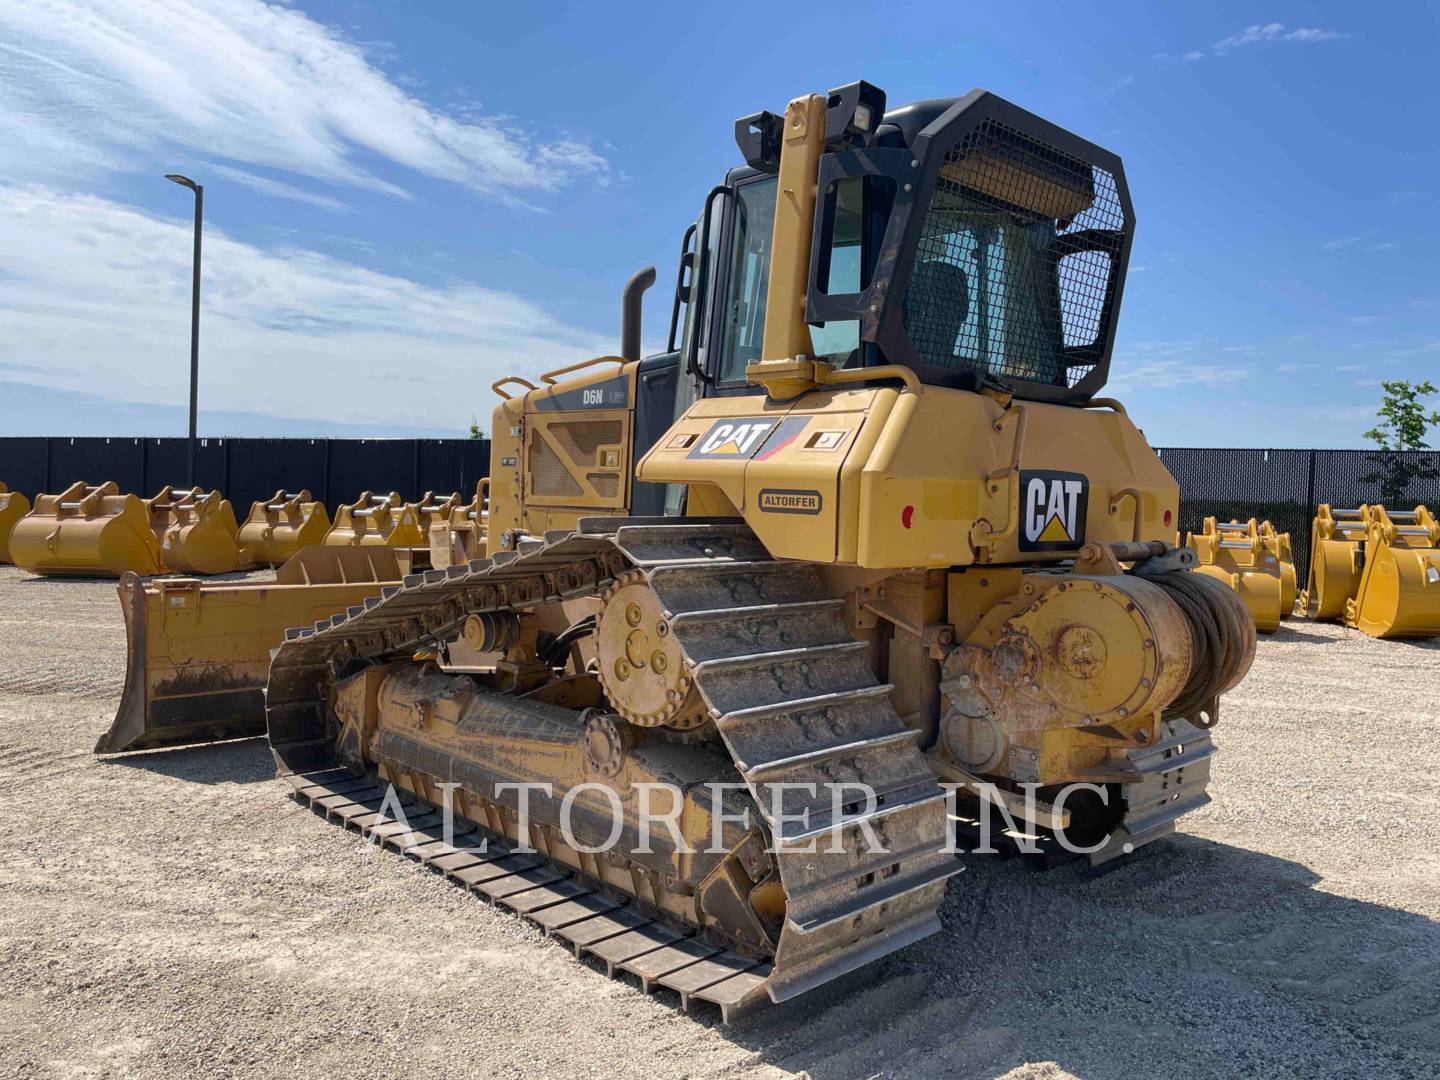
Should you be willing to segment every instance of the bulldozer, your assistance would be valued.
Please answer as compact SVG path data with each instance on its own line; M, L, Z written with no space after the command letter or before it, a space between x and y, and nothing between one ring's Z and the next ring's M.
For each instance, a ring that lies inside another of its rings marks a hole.
M1391 511L1376 503L1353 508L1336 508L1320 503L1312 527L1310 570L1307 587L1300 599L1301 608L1313 619L1333 620L1377 638L1440 636L1440 524L1424 504L1407 511Z
M15 525L30 509L29 501L23 493L10 491L7 485L0 483L0 563L9 563L13 561L10 555L10 535Z
M956 873L954 793L973 790L1020 816L1015 835L1068 834L1095 865L1134 855L1206 801L1220 697L1246 674L1255 650L1255 628L1242 601L1173 543L1179 489L1118 401L1103 398L1135 219L1120 158L986 91L890 109L880 88L859 81L736 121L740 158L683 234L666 351L640 356L641 307L655 270L640 271L624 288L620 353L497 383L489 487L478 499L469 558L416 574L285 635L271 656L263 703L269 747L297 799L534 921L607 969L720 1008L723 1019L804 993L934 933L947 880ZM646 806L655 788L671 795L664 809Z
M1196 551L1198 562L1197 572L1211 576L1225 584L1243 598L1259 632L1271 633L1279 629L1281 620L1291 615L1296 604L1296 573L1288 533L1278 533L1270 521L1258 522L1253 517L1244 523L1236 521L1220 523L1213 517L1206 517L1200 533L1187 533L1184 545Z
M239 528L238 541L257 563L278 567L304 549L321 545L331 526L325 504L314 499L309 491L287 492L282 489L269 498L254 502L245 521Z

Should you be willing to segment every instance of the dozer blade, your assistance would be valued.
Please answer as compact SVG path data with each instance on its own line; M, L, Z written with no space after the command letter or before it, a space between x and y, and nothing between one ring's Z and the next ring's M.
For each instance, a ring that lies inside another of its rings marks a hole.
M1365 563L1356 597L1346 603L1345 623L1376 638L1440 636L1440 526L1423 504L1412 511L1388 513L1382 506L1372 507L1365 549Z
M143 582L132 572L122 578L118 590L127 630L127 666L123 693L112 725L96 744L95 753L114 753L264 734L264 689L272 650L280 643L287 628L313 625L379 594L386 582L398 582L402 574L395 554L387 549L309 548L280 568L275 581L204 584L192 578Z
M146 502L134 494L121 495L115 482L91 485L79 481L58 494L37 496L33 509L14 526L10 536L10 554L16 565L30 572L43 575L118 577L127 572L143 575L161 574L160 543L151 530Z
M29 512L30 502L23 493L11 492L5 484L0 483L0 563L12 562L9 544L10 534L19 520Z

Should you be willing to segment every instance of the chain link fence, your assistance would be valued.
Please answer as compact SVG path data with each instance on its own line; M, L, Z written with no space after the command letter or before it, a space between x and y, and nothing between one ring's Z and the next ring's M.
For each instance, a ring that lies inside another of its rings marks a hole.
M1412 509L1417 503L1440 508L1440 451L1389 452L1376 450L1276 450L1167 447L1156 450L1181 489L1179 531L1199 531L1206 516L1215 516L1221 521L1255 519L1271 521L1279 532L1289 532L1302 589L1308 572L1311 523L1317 503L1349 508L1381 502L1389 509Z

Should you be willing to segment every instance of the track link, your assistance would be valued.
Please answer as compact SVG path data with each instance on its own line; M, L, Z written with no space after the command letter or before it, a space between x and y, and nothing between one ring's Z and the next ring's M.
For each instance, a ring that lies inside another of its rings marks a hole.
M783 1001L935 932L946 879L961 867L945 850L947 825L945 795L870 668L863 645L850 638L840 601L827 593L814 566L773 561L747 526L732 522L662 519L595 519L470 565L417 575L312 628L290 631L272 660L266 719L276 760L302 800L364 832L394 828L376 815L383 789L336 768L325 725L328 694L334 678L358 664L403 656L452 638L467 615L595 594L627 570L641 570L660 599L721 736L768 826L788 904L775 955L767 960L744 957L707 942L697 928L676 929L557 871L496 844L497 858L442 852L432 866L545 926L545 912L571 904L548 918L577 920L548 928L604 962L609 973L632 972L647 992L660 985L720 1006L726 1021L764 999ZM395 833L380 830L376 837L394 847Z

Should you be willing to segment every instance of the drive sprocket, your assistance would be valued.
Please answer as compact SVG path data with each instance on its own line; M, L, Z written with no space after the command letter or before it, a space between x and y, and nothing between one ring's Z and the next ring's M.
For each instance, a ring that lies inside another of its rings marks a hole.
M708 722L708 711L680 646L671 635L666 612L642 571L632 570L621 574L604 596L596 628L598 672L604 691L617 713L630 723L642 727L665 727L683 732L697 728Z

